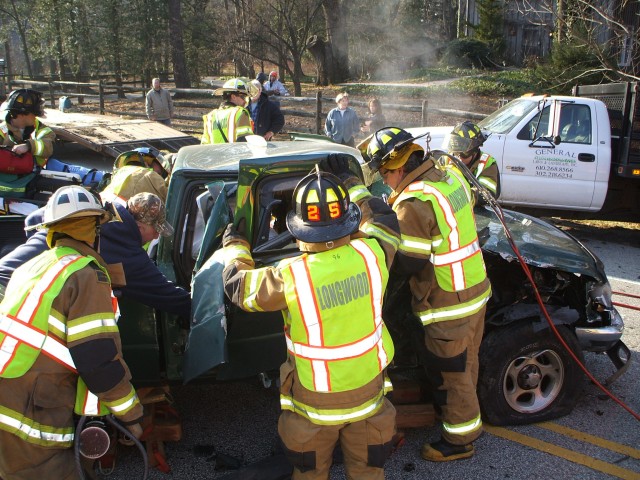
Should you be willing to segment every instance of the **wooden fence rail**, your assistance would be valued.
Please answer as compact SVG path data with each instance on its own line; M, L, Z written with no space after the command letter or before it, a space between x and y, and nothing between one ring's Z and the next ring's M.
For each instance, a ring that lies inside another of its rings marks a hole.
M9 81L9 87L24 87L28 86L41 90L45 90L51 108L56 108L56 102L62 97L78 98L78 104L83 104L86 99L97 99L100 114L108 114L123 115L133 117L146 117L145 111L116 111L107 107L110 102L127 98L126 93L139 93L138 101L143 100L148 89L126 85L118 86L101 81L97 83L60 81L45 82L25 79L17 79ZM334 98L322 97L322 92L318 91L315 97L297 97L285 96L277 98L285 115L311 118L315 118L315 133L321 134L327 113L335 106ZM485 114L458 110L429 107L428 100L424 99L415 104L382 103L383 109L387 111L413 112L421 114L419 124L407 126L427 126L429 113L474 120L484 119ZM213 97L214 89L193 89L167 88L178 96L173 105L180 107L188 107L194 109L211 109L216 108L217 104ZM174 115L174 119L192 122L202 122L202 115L187 115L180 114ZM307 111L284 107L288 104L292 106L300 104L309 106L315 104L315 111ZM350 100L351 105L366 108L368 104L364 101ZM208 99L199 101L189 100L187 98L196 95Z

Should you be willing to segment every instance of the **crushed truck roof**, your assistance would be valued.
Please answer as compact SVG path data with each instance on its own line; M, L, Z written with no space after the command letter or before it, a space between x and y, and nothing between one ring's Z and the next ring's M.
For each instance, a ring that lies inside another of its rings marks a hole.
M92 150L108 156L117 157L120 153L142 147L154 147L160 150L167 150L175 153L183 146L201 143L197 138L160 123L144 119L124 119L119 116L64 112L53 109L45 109L46 115L44 123L54 131L59 139L75 142Z

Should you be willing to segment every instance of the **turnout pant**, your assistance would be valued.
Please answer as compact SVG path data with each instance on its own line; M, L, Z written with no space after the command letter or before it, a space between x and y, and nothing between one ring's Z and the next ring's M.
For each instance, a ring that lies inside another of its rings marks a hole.
M79 480L72 448L59 449L53 448L47 448L32 444L22 440L13 434L0 430L0 478L7 480Z
M478 353L483 334L485 307L477 313L461 319L438 322L425 326L425 338L426 352L425 367L428 379L434 389L434 404L441 411L442 427L442 437L451 444L460 445L470 444L482 434L482 424L480 418L480 410L476 390L478 375Z
M395 433L395 409L386 397L381 409L373 416L361 421L336 425L316 425L302 416L287 410L283 411L279 419L278 428L279 434L284 446L285 453L294 467L293 480L328 480L335 446L339 441L343 454L346 474L348 479L384 480L383 466L385 461L391 453L392 439Z

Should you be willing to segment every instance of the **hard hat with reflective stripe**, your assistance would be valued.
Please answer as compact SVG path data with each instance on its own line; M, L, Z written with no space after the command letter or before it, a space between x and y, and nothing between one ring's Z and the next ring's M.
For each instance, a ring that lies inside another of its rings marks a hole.
M26 114L31 113L37 116L43 116L44 112L43 106L44 102L41 92L31 89L19 89L10 93L7 99L2 106L2 110L8 111L15 114Z
M376 171L383 167L390 169L395 169L401 167L406 161L409 155L398 156L402 153L410 153L417 149L423 150L420 146L414 145L416 147L404 152L405 147L411 146L416 139L428 134L428 132L422 135L415 137L408 132L398 127L386 127L377 131L372 135L367 143L359 145L361 151L367 148L363 155L367 160L366 164L371 171ZM393 164L389 165L390 161Z
M471 153L476 149L480 148L486 140L486 137L477 125L470 121L466 121L457 125L452 131L450 135L446 137L443 143L443 148L446 148L450 153L458 155L467 153Z
M225 93L234 93L242 95L246 95L252 97L256 95L255 87L251 85L251 83L248 79L244 78L234 78L224 83L222 87L215 90L213 94L217 96L222 95Z
M361 212L358 206L350 201L348 192L342 183L335 175L317 170L315 172L303 178L296 187L293 194L294 210L288 213L286 220L287 228L296 239L309 243L327 242L347 236L356 231L360 225Z
M157 161L166 173L171 173L172 166L170 161L157 149L153 147L140 147L133 150L121 153L116 159L114 163L114 170L127 165L133 165L144 166L152 168L154 160Z

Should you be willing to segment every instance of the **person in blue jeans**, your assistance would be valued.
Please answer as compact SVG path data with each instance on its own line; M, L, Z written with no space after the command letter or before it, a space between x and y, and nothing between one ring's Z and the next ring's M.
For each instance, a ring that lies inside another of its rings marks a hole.
M349 96L345 91L336 95L336 101L337 107L331 110L328 114L325 123L325 135L331 138L334 142L354 147L355 145L355 135L360 129L360 121L355 110L349 107Z

